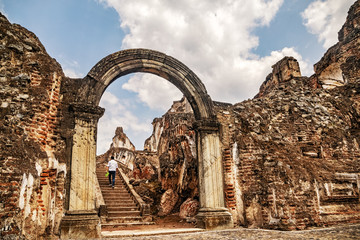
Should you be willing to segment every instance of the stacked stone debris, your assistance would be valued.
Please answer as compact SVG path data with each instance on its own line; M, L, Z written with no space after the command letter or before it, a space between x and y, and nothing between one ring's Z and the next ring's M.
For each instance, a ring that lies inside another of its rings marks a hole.
M360 212L358 182L360 170L358 160L360 155L359 146L359 116L354 107L358 103L359 85L333 91L328 91L313 89L308 85L307 78L294 78L279 86L265 97L236 104L228 110L231 126L229 141L230 156L234 161L224 168L237 169L231 173L234 180L229 182L239 187L235 188L239 224L249 226L288 229L303 229L310 226L321 226L346 221L358 221Z
M179 101L175 101L169 111L160 118L153 119L153 133L145 142L144 151L137 155L136 164L132 177L141 181L133 181L134 187L145 200L151 204L153 214L158 214L162 216L168 215L175 212L179 212L181 204L187 200L189 201L196 202L198 198L198 179L196 155L195 134L192 125L194 121L194 117L190 105L185 98ZM156 178L152 177L147 174L149 166L150 162L151 169L154 174L156 173Z
M187 205L198 206L198 179L196 155L195 133L192 127L194 120L193 112L185 97L179 101L175 101L170 109L160 118L153 119L153 133L145 142L143 151L136 150L128 139L120 126L116 129L112 144L107 152L97 157L98 166L101 167L112 155L118 161L122 170L126 173L135 189L145 202L151 205L152 214L163 216L178 212L183 202L187 201ZM196 214L196 210L192 210L192 214L185 213L185 209L182 213L188 217L192 217ZM126 155L125 159L121 158Z

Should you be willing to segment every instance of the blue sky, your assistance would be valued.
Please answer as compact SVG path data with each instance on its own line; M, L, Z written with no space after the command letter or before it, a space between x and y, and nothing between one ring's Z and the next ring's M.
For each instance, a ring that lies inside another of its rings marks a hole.
M235 1L215 0L185 0L181 1L161 0L0 0L0 11L13 23L19 24L36 34L51 56L60 63L66 75L72 77L84 77L97 62L111 53L128 48L149 48L163 52L180 60L197 74L204 83L213 100L235 103L253 97L273 65L284 56L293 55L299 62L303 76L312 75L312 67L322 56L328 48L337 42L337 34L345 20L349 8L356 0L239 0ZM149 74L132 74L121 78L111 84L103 96L100 105L106 109L105 115L100 119L98 135L98 153L104 153L108 148L117 126L122 126L137 149L142 149L144 141L152 132L151 120L164 114L174 100L179 100L182 95L175 87L164 80Z

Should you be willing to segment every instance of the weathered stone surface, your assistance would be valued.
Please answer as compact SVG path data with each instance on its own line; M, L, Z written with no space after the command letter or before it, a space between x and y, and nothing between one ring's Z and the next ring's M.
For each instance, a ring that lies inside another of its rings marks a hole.
M279 84L283 82L290 81L288 80L293 79L296 77L301 77L301 74L299 65L296 59L292 57L285 57L282 59L274 65L272 66L273 70L266 78L264 82L260 87L260 91L256 97L262 97L264 96Z
M159 209L160 209L158 215L160 216L164 216L170 214L178 200L179 197L177 193L171 189L168 189L168 190L164 192L161 198Z
M16 24L10 24L6 18L0 12L0 53L1 57L0 72L0 99L1 103L0 112L0 238L6 238L10 236L14 238L34 238L42 236L53 236L58 233L60 221L63 214L63 197L65 193L65 179L67 172L65 163L64 150L65 143L59 132L61 105L60 86L64 76L60 65L46 53L45 49L34 34Z
M96 211L68 211L62 219L61 223L61 227L60 238L63 239L98 239L101 235L101 231L99 222L99 218Z
M151 204L152 213L157 214L159 210L158 206L165 191L171 189L179 195L179 201L175 203L174 210L177 213L182 202L189 198L199 198L197 178L198 180L196 154L195 133L192 127L194 119L190 105L184 97L181 101L176 101L168 112L161 118L155 119L153 123L153 133L145 142L145 149L142 151L134 151L133 169L127 169L127 173L131 183L139 194L147 203Z
M355 142L358 142L358 111L355 106L358 106L358 86L354 84L328 92L320 89L316 90L307 84L306 80L293 79L285 83L280 84L263 98L242 102L228 108L228 115L219 109L219 117L227 121L221 123L234 126L229 129L228 136L230 156L225 166L229 186L226 192L228 206L234 208L233 212L243 216L244 220L239 219L239 224L256 227L262 227L288 229L301 229L311 226L318 226L338 223L344 221L358 221L359 205L358 185L353 185L351 178L340 180L336 174L353 174L359 176L359 167L357 162L359 151ZM351 199L356 200L357 204L353 204ZM328 202L327 198L333 199Z
M315 74L312 77L324 88L332 88L336 86L341 86L347 83L352 83L359 80L360 72L360 41L359 43L360 29L359 19L360 13L360 2L356 1L350 9L348 13L348 16L346 21L338 35L339 42L328 50L319 62L314 65Z
M184 219L187 219L195 217L195 216L198 212L199 208L199 202L196 200L189 198L187 200L182 203L180 207L179 216Z
M123 166L125 171L132 170L134 169L134 165L136 153L135 152L135 147L130 140L126 135L124 132L122 127L117 127L115 131L115 134L112 140L112 142L108 151L107 151L103 154L99 156L97 156L96 160L97 164L106 165L112 155L114 157L116 161Z

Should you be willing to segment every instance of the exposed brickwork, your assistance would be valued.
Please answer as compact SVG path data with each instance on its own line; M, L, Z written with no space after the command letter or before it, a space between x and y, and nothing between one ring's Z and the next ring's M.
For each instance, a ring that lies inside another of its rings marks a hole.
M357 0L349 9L346 21L342 28L338 34L338 38L339 42L333 46L327 51L319 62L314 65L314 69L315 73L312 77L313 80L317 82L325 88L332 88L336 86L341 86L347 83L351 83L355 82L359 79L360 71L360 44L359 40L360 32L360 26L359 22L360 14L360 4Z
M311 90L305 78L291 79L288 83L280 84L277 90L273 90L266 98L247 101L237 104L229 112L229 107L219 115L234 115L236 132L227 131L231 136L222 139L225 144L234 144L231 139L235 140L239 159L237 165L238 170L237 177L243 196L245 221L248 226L288 229L303 229L309 226L320 226L343 222L354 222L359 221L359 199L357 179L360 171L357 161L359 157L358 137L358 111L353 106L357 106L358 96L358 85L350 85L345 88L339 88L333 92L325 92L321 90ZM235 204L231 197L233 192L232 186L227 184L227 177L232 175L231 169L232 159L228 149L224 149L224 158L225 184L227 206L231 208ZM223 116L221 122L227 127L232 121L225 122ZM331 199L331 206L322 199ZM328 189L331 184L333 193ZM349 112L355 113L350 117Z
M235 190L236 192L235 185L236 177L234 171L233 172L234 163L231 157L231 154L230 149L225 149L223 156L224 171L225 181L224 179L225 188L224 186L225 195L225 199L227 208L229 209L233 216L233 218L236 216L237 205L235 195ZM237 219L233 219L235 223L237 222Z
M43 169L55 168L59 167L58 162L63 162L59 154L64 146L59 134L59 122L60 86L63 76L60 65L48 56L44 48L35 35L18 25L10 24L4 16L0 15L0 48L1 60L0 77L1 81L0 134L0 233L1 239L10 237L19 238L23 236L30 238L44 234L49 235L53 234L53 228L61 219L61 214L54 218L51 214L55 211L62 211L62 198L57 207L53 206L54 196L57 190L52 188L53 182L48 180L50 176L41 176ZM56 169L52 177L59 176ZM63 194L63 190L60 190L59 194ZM64 177L64 171L60 176Z

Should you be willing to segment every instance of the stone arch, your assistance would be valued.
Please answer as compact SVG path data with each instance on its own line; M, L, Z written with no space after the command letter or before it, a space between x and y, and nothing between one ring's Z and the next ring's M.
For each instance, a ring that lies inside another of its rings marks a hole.
M70 104L70 110L74 119L71 131L72 135L70 154L70 182L67 211L62 224L62 231L72 233L74 237L80 224L81 232L87 232L86 237L93 237L99 234L97 215L95 209L95 196L94 187L97 180L95 175L96 149L96 136L98 119L103 115L104 109L98 106L102 95L107 87L116 79L127 74L135 72L142 72L155 74L166 79L176 86L185 96L193 108L196 120L195 124L199 178L200 209L197 218L199 227L210 229L216 229L229 227L233 225L231 215L225 205L223 181L222 159L219 127L214 110L213 103L200 79L187 67L179 61L160 52L144 49L131 49L114 53L104 58L93 67L84 79L78 79L75 89L70 90L75 94L74 102ZM62 235L66 238L72 236Z
M157 75L167 80L176 86L185 96L188 100L194 111L196 120L211 119L215 119L212 100L208 94L204 85L198 77L185 65L176 59L157 51L146 49L130 49L117 52L109 55L101 60L92 68L83 81L86 89L90 81L93 87L88 89L80 94L78 101L81 102L93 103L97 105L100 101L102 95L107 87L115 80L120 77L130 73L139 72L149 73Z

